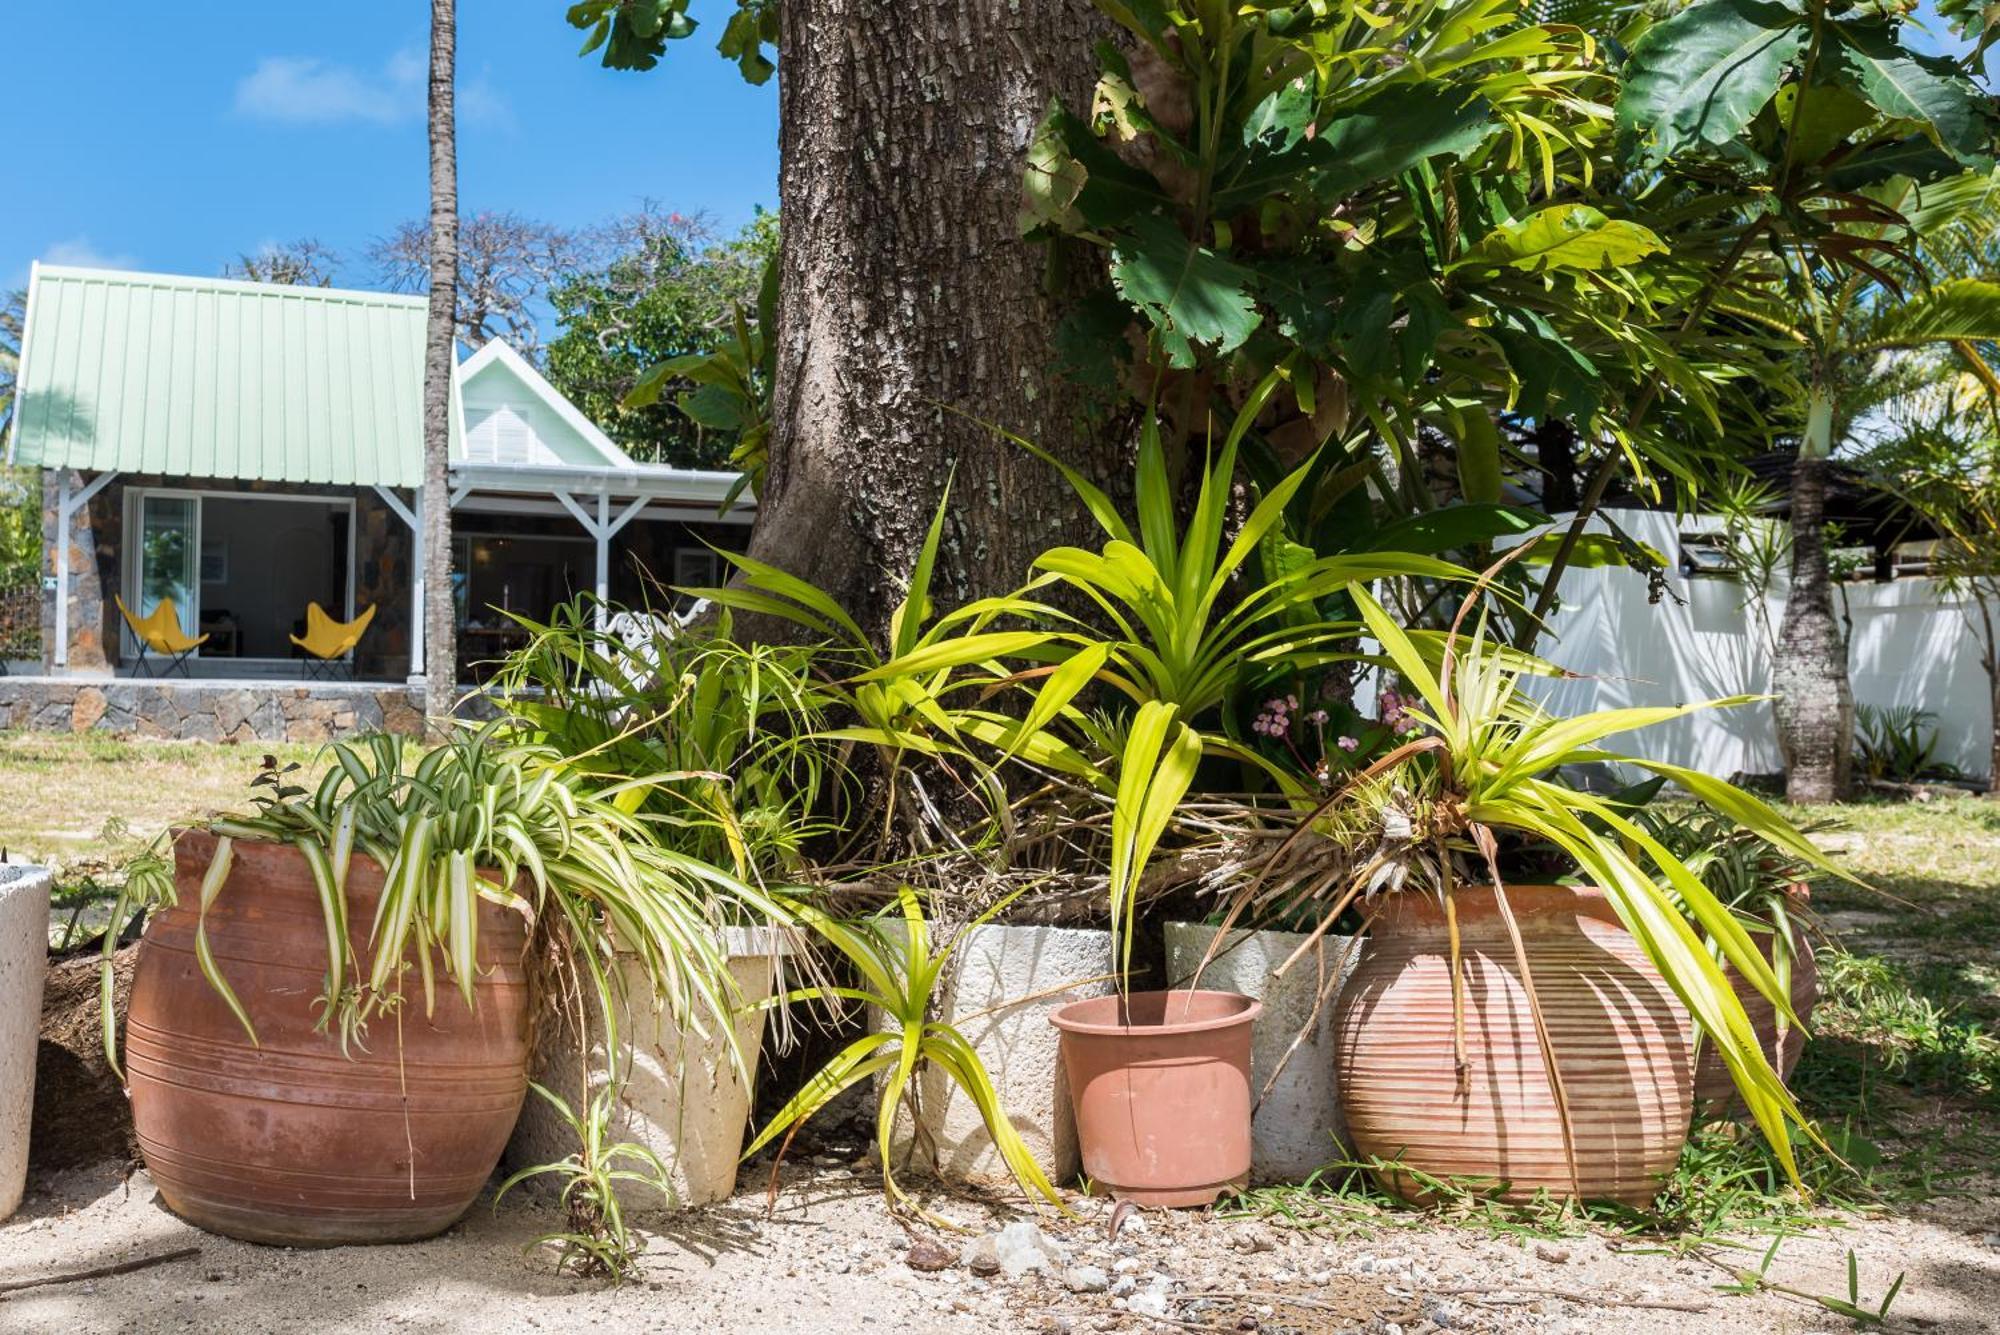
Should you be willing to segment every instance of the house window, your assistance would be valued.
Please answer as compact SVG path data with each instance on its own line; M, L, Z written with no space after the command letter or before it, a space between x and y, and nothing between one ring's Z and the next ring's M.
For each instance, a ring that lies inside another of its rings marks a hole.
M674 552L673 584L676 588L697 587L716 587L722 583L720 560L714 551L704 547L679 547Z
M549 456L536 431L534 409L528 404L503 404L488 413L469 428L465 445L468 462L507 464L527 464L549 462Z

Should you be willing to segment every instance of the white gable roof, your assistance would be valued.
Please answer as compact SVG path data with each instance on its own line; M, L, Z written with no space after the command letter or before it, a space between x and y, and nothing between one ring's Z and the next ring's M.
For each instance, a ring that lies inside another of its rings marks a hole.
M459 365L458 378L464 405L468 446L476 446L483 438L482 425L512 431L524 430L542 437L543 451L521 462L582 464L590 461L614 468L634 468L636 462L578 409L505 340L496 337ZM566 434L600 457L594 461L573 458L548 437ZM520 411L524 394L535 412L524 414ZM504 387L490 383L497 379L508 382ZM502 416L504 424L490 420Z

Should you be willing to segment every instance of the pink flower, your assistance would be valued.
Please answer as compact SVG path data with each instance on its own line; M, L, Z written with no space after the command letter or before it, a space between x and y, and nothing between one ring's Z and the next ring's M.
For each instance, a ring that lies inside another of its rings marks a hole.
M1311 722L1318 725L1323 725L1328 721L1329 715L1323 708L1312 712L1308 717Z
M1335 744L1344 751L1353 752L1358 748L1358 740L1350 736L1340 736Z

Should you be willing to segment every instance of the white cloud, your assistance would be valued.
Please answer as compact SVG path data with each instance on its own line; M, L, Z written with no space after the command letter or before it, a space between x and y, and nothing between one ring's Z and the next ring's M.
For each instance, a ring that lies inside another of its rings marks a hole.
M107 252L95 246L87 235L80 234L49 245L39 258L44 264L109 269L137 269L140 264L138 258L126 252Z
M386 126L420 120L425 112L428 65L422 54L406 49L393 54L378 73L312 58L266 57L236 87L235 108L239 114L280 124L313 125L356 123ZM512 114L506 102L483 77L459 84L457 102L461 117L472 124L512 125Z

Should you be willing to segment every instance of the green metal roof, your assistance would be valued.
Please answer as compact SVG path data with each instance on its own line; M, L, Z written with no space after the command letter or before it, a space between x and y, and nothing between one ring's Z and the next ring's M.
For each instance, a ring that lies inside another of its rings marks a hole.
M422 475L421 389L427 302L421 297L128 272L37 265L31 281L11 453L17 463L208 478L417 487ZM454 390L453 443L456 454L459 414Z

